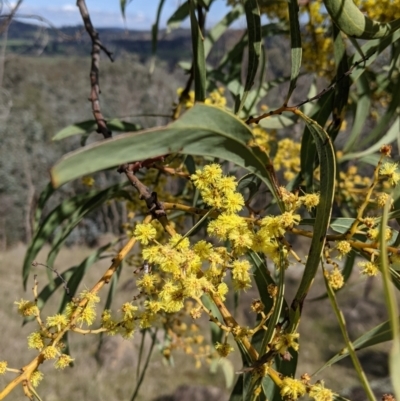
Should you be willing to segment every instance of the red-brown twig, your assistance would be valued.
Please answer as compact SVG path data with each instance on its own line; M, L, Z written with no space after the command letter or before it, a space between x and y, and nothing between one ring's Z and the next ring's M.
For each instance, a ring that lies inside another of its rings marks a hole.
M91 38L92 44L92 50L91 54L92 58L90 74L91 88L91 94L89 99L92 105L92 111L97 124L97 132L103 135L104 138L109 138L112 136L112 132L108 128L105 120L102 114L100 106L99 97L100 94L99 77L100 51L103 50L112 62L113 60L112 53L105 48L100 41L98 32L94 28L86 5L85 0L77 0L77 4L84 23L85 28Z

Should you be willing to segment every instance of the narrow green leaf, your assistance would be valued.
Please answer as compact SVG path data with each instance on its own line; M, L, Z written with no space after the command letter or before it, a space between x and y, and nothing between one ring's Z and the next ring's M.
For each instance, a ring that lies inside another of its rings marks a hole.
M390 272L388 262L388 254L386 237L385 237L388 220L388 215L391 205L390 198L384 208L380 227L379 240L380 245L379 247L380 253L379 257L386 304L386 307L388 314L393 342L389 357L389 368L396 399L399 399L400 395L400 383L398 379L400 364L400 326L398 318L399 312L396 295L392 286L391 285Z
M120 7L122 16L125 21L126 18L126 9L127 5L133 0L120 0Z
M384 135L371 146L365 150L353 153L346 154L341 157L341 161L352 160L366 156L379 151L382 145L389 144L398 138L400 126L400 118L398 117L390 128L385 135Z
M254 81L258 68L259 60L261 52L261 28L260 11L258 5L257 0L244 0L244 6L247 24L248 46L248 57L247 74L243 92L239 106L237 109L235 107L235 114L239 114L244 105L249 92L254 83Z
M77 214L86 213L90 210L90 204L92 201L96 204L100 203L111 194L119 192L128 183L124 183L115 185L105 190L93 190L83 194L78 195L64 201L50 212L35 234L26 252L23 267L23 281L25 287L31 269L31 265L37 255L43 246L49 239L53 232L66 220L70 219L71 217L76 218Z
M320 165L320 202L316 209L316 217L313 234L308 257L303 275L297 292L291 306L291 319L290 323L292 333L296 330L303 303L316 274L325 241L325 237L329 226L332 209L335 186L336 166L334 149L331 141L326 131L314 121L302 113L298 111L299 115L305 122L315 142Z
M178 28L181 24L189 15L189 1L187 0L182 3L175 11L172 16L168 19L167 24L167 28L169 32L174 29Z
M73 268L73 273L67 281L68 295L66 291L65 291L62 298L59 309L59 313L63 313L66 306L69 301L74 297L79 286L83 278L86 274L90 267L99 260L104 258L103 253L107 251L120 240L115 240L99 248L85 259L81 263L81 264ZM51 283L45 287L49 287L51 290ZM38 299L41 299L40 294Z
M291 52L291 76L289 89L285 100L285 104L287 104L293 92L296 87L297 80L300 71L302 59L302 53L301 36L299 20L299 8L297 0L288 0L289 21L290 25Z
M158 6L156 14L156 18L155 22L152 26L151 32L152 36L152 57L149 69L150 74L154 73L155 63L155 59L157 51L158 39L159 26L161 14L165 1L166 0L160 0Z
M206 294L201 297L201 299L206 308L210 310L213 316L218 319L219 322L223 322L223 318L219 310L209 296L209 295ZM217 342L221 342L223 341L224 331L214 323L210 323L211 335L211 341L214 346Z
M349 64L352 65L365 59L367 60L359 64L353 69L352 74L352 78L353 82L357 80L361 74L364 74L366 70L366 67L369 67L385 49L400 39L400 29L388 36L383 39L372 40L368 42L361 47L362 54L357 53L349 60Z
M49 251L46 263L49 268L53 267L56 258L66 240L72 231L81 221L86 215L104 203L114 198L123 198L129 201L131 200L130 194L121 190L121 184L117 184L105 190L82 204L68 220L64 226L55 237L52 243L50 251Z
M55 191L53 187L50 182L49 182L41 193L38 201L37 204L34 216L33 227L33 232L35 233L38 229L43 210L47 201Z
M369 382L362 367L355 351L356 351L354 345L350 339L348 333L344 316L337 302L336 296L334 291L327 277L327 274L324 267L322 265L324 280L330 302L333 310L335 314L341 330L343 338L345 342L347 348L360 382L369 400L370 401L376 401L375 397L372 390Z
M204 43L204 52L205 58L207 58L213 46L218 40L226 31L232 23L236 20L243 14L243 10L242 5L238 4L231 9L214 27L210 29L205 38Z
M357 90L356 111L353 123L351 132L349 136L346 140L343 150L344 154L348 153L354 146L357 142L369 114L371 103L371 95L369 87L369 82L365 74L362 74L359 79L355 82Z
M327 131L330 138L334 141L339 132L340 128L341 128L344 116L344 108L347 106L350 88L350 79L349 75L346 75L350 68L346 51L346 45L339 29L333 24L334 57L336 68L336 78L335 76L336 83L333 94L332 115L332 122Z
M391 326L389 321L385 321L385 322L377 326L365 333L353 342L353 345L356 351L363 349L386 342L392 340L392 335ZM349 355L348 349L345 348L335 355L312 375L314 376L321 372L326 368L331 366Z
M195 100L202 102L205 100L206 94L206 74L205 55L203 39L202 32L196 17L195 8L195 4L194 0L189 0L189 5L191 26L191 30L193 53L194 84L195 90Z
M201 104L197 104L179 119L165 127L120 135L112 139L90 145L67 155L54 166L51 171L53 185L57 187L84 174L88 174L125 163L157 156L169 153L179 153L203 156L218 157L233 162L258 176L267 186L275 198L279 206L283 208L278 189L273 185L274 179L266 166L271 165L266 155L257 152L257 148L251 149L246 145L252 137L252 133L249 127L233 115L217 107Z
M300 155L301 161L301 166L300 177L306 181L306 191L309 193L314 191L313 185L314 171L317 166L316 153L316 145L312 134L308 125L306 125L302 138ZM317 103L313 112L309 117L318 123L323 128L331 113L331 109L333 93L331 92L328 94L320 98Z
M254 89L249 91L247 98L243 106L244 115L247 119L252 113L258 112L256 107L259 101L264 97L264 93L263 88L265 80L266 82L267 67L266 69L267 62L266 58L265 49L263 45L261 48L261 61L260 72L258 80L258 86Z

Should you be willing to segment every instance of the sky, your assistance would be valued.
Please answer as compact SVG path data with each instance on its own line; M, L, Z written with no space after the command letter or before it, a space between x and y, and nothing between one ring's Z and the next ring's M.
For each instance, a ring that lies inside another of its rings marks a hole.
M57 27L81 24L81 19L76 5L76 1L60 0L24 0L17 14L21 16L26 15L37 15L45 18ZM120 5L120 0L85 0L93 23L96 28L101 27L125 27L121 14ZM159 0L132 0L128 5L126 11L126 24L128 29L143 30L149 30L155 20ZM208 16L209 25L213 25L227 13L226 0L215 0ZM161 28L165 27L167 21L182 0L165 0L163 11L161 17ZM19 19L20 21L29 22L29 19ZM185 25L190 26L187 22Z

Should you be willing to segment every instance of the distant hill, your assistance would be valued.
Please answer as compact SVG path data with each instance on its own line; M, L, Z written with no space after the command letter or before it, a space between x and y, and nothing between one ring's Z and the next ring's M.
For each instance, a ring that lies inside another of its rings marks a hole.
M72 55L78 55L87 56L90 52L91 45L90 40L83 26L65 27L58 29L13 21L9 28L7 48L8 52L31 55L41 53L49 56ZM117 57L122 52L134 53L139 55L142 60L148 59L152 53L151 31L138 31L115 28L99 28L98 30L102 43ZM174 64L179 60L190 57L191 51L191 45L190 29L176 29L167 35L165 31L160 31L157 49L157 56L170 64Z

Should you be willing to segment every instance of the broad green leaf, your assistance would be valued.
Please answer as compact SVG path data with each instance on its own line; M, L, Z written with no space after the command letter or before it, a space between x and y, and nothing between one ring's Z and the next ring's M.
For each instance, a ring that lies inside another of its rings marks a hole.
M95 120L89 120L82 122L71 125L63 129L56 134L52 139L55 141L64 139L71 136L82 134L87 134L96 131L97 127ZM126 132L136 131L141 129L140 125L128 122L122 121L116 118L107 121L107 126L111 131Z
M190 1L186 0L177 8L172 16L168 19L167 24L167 28L169 32L174 29L178 28L185 19L188 18L189 14L189 2Z
M288 0L289 21L290 25L291 54L291 76L289 89L284 103L287 104L293 92L296 87L297 79L299 75L301 66L302 56L301 34L300 30L299 17L299 8L297 0Z
M273 185L274 179L268 167L272 165L265 153L250 148L246 145L252 138L252 133L249 127L233 115L217 107L201 104L197 104L178 120L164 127L132 133L124 134L109 140L93 144L64 156L51 170L53 186L57 187L84 174L88 174L125 163L144 159L170 153L178 153L205 156L218 157L233 162L258 176L268 187L280 206L282 207L278 189Z
M205 55L203 38L201 28L197 20L195 12L195 5L194 0L189 0L189 4L191 27L191 31L193 54L194 85L195 91L195 100L202 102L205 100L206 94L206 74Z
M92 210L92 205L98 205L116 193L120 192L123 187L127 185L127 183L121 183L123 184L118 184L104 190L93 190L83 194L77 195L64 201L50 212L35 234L26 252L23 267L23 281L25 287L30 272L32 263L43 246L49 239L55 230L65 221L71 219L82 218L88 211Z
M247 24L248 46L247 74L243 92L240 103L235 106L235 114L239 114L245 103L248 94L252 86L253 86L258 67L261 51L261 28L260 11L258 5L257 0L244 0L244 6Z
M325 242L325 237L329 226L332 209L335 186L336 170L336 166L334 149L331 141L328 135L321 126L311 119L298 111L298 115L304 120L315 142L320 166L320 200L319 204L316 208L316 217L314 227L313 235L305 268L299 287L291 306L291 332L295 331L297 327L303 303L316 274Z

